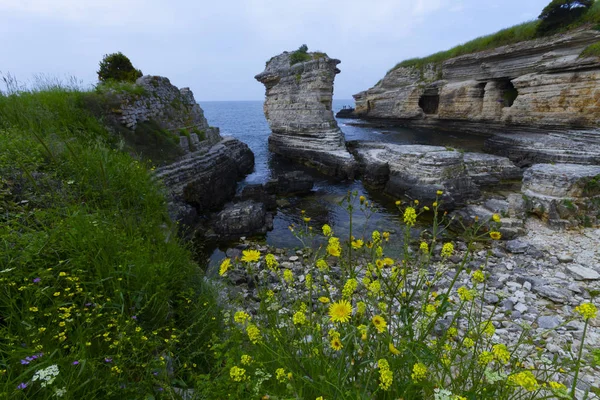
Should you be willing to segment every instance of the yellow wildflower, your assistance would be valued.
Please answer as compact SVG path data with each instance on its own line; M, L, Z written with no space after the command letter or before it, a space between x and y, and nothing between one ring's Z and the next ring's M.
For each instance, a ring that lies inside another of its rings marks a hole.
M378 362L379 371L380 375L379 384L382 390L387 391L391 387L393 380L393 374L389 367L389 363L384 359L380 359Z
M335 237L330 237L328 242L327 251L331 256L338 257L341 255L341 247L339 241L339 239Z
M286 269L283 274L283 278L287 283L291 283L293 279L293 274L291 270Z
M345 323L349 321L352 313L352 307L347 300L341 300L331 304L329 308L329 315L332 322L338 322Z
M404 223L408 226L414 226L417 217L415 209L412 207L407 207L404 212Z
M436 194L438 195L436 196L439 196L443 195L443 191L441 190L437 190Z
M283 383L287 381L287 374L286 374L284 369L282 368L278 368L276 371L276 379L281 383Z
M567 389L565 385L561 383L554 381L550 381L549 384L550 388L554 390L562 391Z
M220 266L219 275L222 276L227 272L231 264L231 260L228 258L227 258L223 260Z
M427 304L425 308L425 313L429 316L433 316L435 315L437 311L436 306L432 304Z
M359 200L361 204L365 202L366 198L366 197L361 195L359 198Z
M230 370L230 377L233 381L238 382L240 382L246 379L246 374L245 376L246 371L245 369L237 367L238 366L232 366Z
M371 282L368 288L369 292L373 294L373 295L377 295L381 290L381 284L379 280L374 280L376 281Z
M391 233L387 232L384 231L382 235L383 235L383 239L387 242L389 240L390 234Z
M494 360L494 356L491 352L487 351L483 351L478 357L478 363L483 366L484 366L488 364Z
M463 286L458 289L457 292L461 301L469 301L473 300L474 296L473 292L465 287Z
M503 364L507 364L509 362L510 358L510 353L507 348L508 347L504 344L497 344L492 347L492 352L498 361Z
M540 386L535 377L531 371L526 370L515 374L508 377L508 382L514 384L523 388L528 391L533 391L538 390Z
M488 321L480 324L480 328L482 331L482 332L484 335L489 337L493 336L495 332L495 328L493 324L489 321Z
M352 296L358 285L358 281L356 279L352 278L348 279L343 288L342 293L343 298L349 298Z
M339 337L333 337L330 342L330 345L333 350L338 351L342 349L343 347L342 343Z
M356 250L360 249L364 245L364 241L360 239L352 241L352 248Z
M496 231L491 231L489 234L492 239L495 240L500 240L502 235L501 234L500 232Z
M399 355L401 352L390 342L388 347L390 352L395 355Z
M260 258L260 252L256 250L245 250L244 249L243 254L241 261L246 263L255 262L259 260Z
M302 325L306 323L306 316L304 312L300 311L297 311L293 316L293 323L296 325Z
M250 315L243 311L237 311L234 315L234 321L241 324L245 323L245 322L250 320Z
M257 344L261 340L261 336L260 331L257 326L253 324L249 324L246 329L246 331L250 340L253 344Z
M381 239L381 235L379 231L376 230L372 232L372 239L375 244L377 244L379 243Z
M482 270L477 270L472 273L472 281L474 284L479 283L483 283L485 279L485 275Z
M467 348L472 348L475 344L475 343L472 339L467 337L463 341L463 346Z
M356 305L357 305L357 314L361 315L365 313L366 309L366 305L363 301L359 301Z
M322 272L323 272L327 271L329 267L328 266L327 262L323 259L319 259L316 263L317 268Z
M454 250L454 247L452 243L450 242L446 243L445 243L442 248L441 255L443 257L449 257L453 254Z
M279 264L276 258L273 254L267 254L265 257L265 261L268 268L273 271L275 272L276 271Z
M427 367L422 363L418 363L413 366L413 372L411 375L412 381L416 382L420 381L426 378L427 374Z
M328 224L324 224L322 227L322 231L325 236L330 236L332 234L332 230L330 226Z
M500 222L501 219L499 215L497 214L493 214L492 219L495 222Z
M29 310L33 312L38 312L38 308L36 307L29 307Z
M579 314L586 320L592 319L596 318L597 312L597 308L594 304L590 303L583 303L577 307L576 306L575 311Z
M429 251L429 247L427 243L425 242L421 242L420 246L420 250L424 253L428 253Z
M375 327L378 331L379 333L383 333L386 330L387 324L384 318L379 315L375 315L372 319L372 322Z

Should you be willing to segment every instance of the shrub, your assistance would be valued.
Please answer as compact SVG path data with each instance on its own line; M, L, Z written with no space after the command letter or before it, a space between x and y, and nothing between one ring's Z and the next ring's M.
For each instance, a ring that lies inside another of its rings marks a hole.
M311 56L307 53L308 49L308 48L304 43L303 45L299 47L296 51L292 52L290 56L290 65L293 65L301 62L305 62L311 60Z
M563 28L568 26L580 18L593 4L595 0L552 0L542 11L538 18L542 21L538 24L537 33L538 36L544 36L555 32Z
M137 78L141 77L143 74L139 69L135 69L128 57L120 52L105 55L99 65L99 69L97 72L99 81L103 82L108 80L123 81L135 82Z
M234 398L321 399L502 399L569 398L566 374L572 374L574 391L581 362L581 345L574 361L543 358L533 344L542 338L532 338L530 325L513 326L522 333L516 343L502 343L494 328L496 309L487 306L484 297L489 287L487 265L473 266L474 252L484 240L498 240L501 220L497 214L484 224L490 233L483 231L483 221L467 230L467 250L458 259L452 241L443 234L451 221L439 211L440 198L432 205L433 223L417 242L412 242L414 225L426 209L416 203L400 209L404 225L401 231L404 247L401 255L395 260L385 255L391 234L353 226L353 210L360 210L368 221L373 209L364 200L350 193L344 202L350 218L350 237L346 240L336 237L332 228L326 225L322 227L323 236L317 236L311 228L309 216L302 215L303 225L290 228L304 244L321 243L313 253L309 248L303 252L311 258L298 277L272 254L263 254L255 250L244 250L241 261L224 259L219 274L245 274L257 289L259 300L257 313L243 301L224 313L227 335L213 348L224 364L220 378L212 382L211 391ZM582 319L585 324L583 339L589 322L598 312L592 303L585 303L575 309L574 318Z

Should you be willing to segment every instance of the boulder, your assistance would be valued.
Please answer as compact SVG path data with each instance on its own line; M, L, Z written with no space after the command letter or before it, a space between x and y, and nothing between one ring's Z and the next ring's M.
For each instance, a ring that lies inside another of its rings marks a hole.
M273 219L272 214L267 212L263 204L250 201L244 201L239 203L229 203L217 214L212 223L214 231L219 235L220 239L231 239L238 238L242 236L248 236L264 234L269 230L273 229Z

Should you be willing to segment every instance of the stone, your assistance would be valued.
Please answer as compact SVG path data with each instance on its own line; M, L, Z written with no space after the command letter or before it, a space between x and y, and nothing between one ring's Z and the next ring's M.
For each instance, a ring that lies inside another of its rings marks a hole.
M521 303L517 303L514 307L514 309L522 314L526 312L527 312L528 308L525 304Z
M600 280L600 274L596 271L590 268L584 267L580 265L576 264L571 265L567 266L567 270L574 276L576 280Z
M269 180L265 185L267 192L279 195L289 195L293 194L297 195L310 193L312 191L314 184L314 178L307 174L301 171L294 171L279 175L274 179Z
M271 214L267 213L263 204L250 201L245 201L240 203L228 203L217 215L212 224L215 232L219 235L221 239L228 238L237 238L244 235L253 235L264 234L269 230L273 228L273 219Z
M355 167L354 159L345 147L345 139L335 120L332 109L333 83L336 75L340 72L337 66L340 60L330 58L323 53L308 53L309 60L292 65L288 51L269 59L263 72L254 77L266 86L266 99L264 105L264 112L272 132L269 138L269 148L272 152L315 168L324 173L342 179L353 178Z
M563 252L556 256L559 262L560 261L562 263L569 263L573 261L573 259L572 255Z
M542 286L534 286L533 291L541 296L549 299L554 302L561 303L566 303L571 296L571 293L567 289L559 288L549 285L544 285Z
M589 223L594 223L600 210L600 170L600 166L569 164L536 164L525 171L521 190L526 199L529 212L535 214L544 220L557 222L566 221L574 226L580 225L580 220L588 219Z
M539 328L546 329L553 329L560 325L563 321L561 317L554 315L556 316L540 316L537 321Z
M528 243L522 241L517 239L512 239L514 240L510 240L505 243L506 249L509 252L515 254L520 254L525 253L530 246Z

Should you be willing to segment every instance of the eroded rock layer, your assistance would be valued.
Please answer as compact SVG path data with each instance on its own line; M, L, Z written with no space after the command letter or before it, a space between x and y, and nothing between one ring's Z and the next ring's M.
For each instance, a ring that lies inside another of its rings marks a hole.
M290 53L285 52L269 60L264 71L254 77L266 86L266 99L264 105L264 112L272 132L269 141L269 150L288 158L314 167L324 173L340 178L352 178L355 166L353 158L346 149L344 137L335 120L332 109L333 84L335 76L339 71L336 66L341 62L322 53L308 53L310 60L291 65Z
M369 90L354 95L356 103L355 116L402 120L425 125L434 123L462 121L477 124L477 128L501 130L507 126L535 127L554 130L591 127L596 128L600 119L600 58L579 57L586 47L600 41L600 32L593 30L578 30L564 34L528 41L449 59L440 65L429 64L421 68L409 67L396 68L388 72L382 80ZM577 132L573 132L573 137L577 138Z

